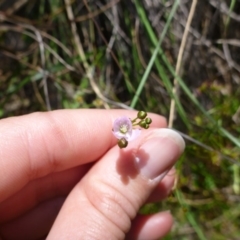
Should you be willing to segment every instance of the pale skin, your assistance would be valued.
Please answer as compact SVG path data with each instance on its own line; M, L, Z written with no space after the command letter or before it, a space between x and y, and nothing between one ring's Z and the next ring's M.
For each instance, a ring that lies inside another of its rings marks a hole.
M175 172L172 168L183 150L183 141L178 137L173 141L167 137L163 140L156 138L153 145L159 141L148 154L147 150L152 148L148 145L143 145L157 129L166 127L166 119L156 114L147 114L153 120L148 130L143 130L139 138L130 143L126 149L121 149L116 145L117 140L111 132L113 121L118 117L124 115L135 119L137 112L124 110L61 110L47 113L36 113L19 117L14 117L0 120L0 212L0 239L7 240L72 239L111 239L152 240L161 238L169 232L173 223L173 219L169 211L164 211L151 215L144 216L137 214L140 207L148 202L160 201L167 197L173 187L175 178ZM160 148L159 161L161 168L153 174L150 167L145 168L147 162ZM136 156L147 161L136 166L136 165ZM164 171L164 174L156 180Z

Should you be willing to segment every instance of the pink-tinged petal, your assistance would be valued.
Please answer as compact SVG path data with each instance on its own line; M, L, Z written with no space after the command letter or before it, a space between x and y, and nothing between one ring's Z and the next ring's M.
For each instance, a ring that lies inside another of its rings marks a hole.
M122 139L121 138L125 137L125 134L120 133L122 132L116 131L117 132L112 131L113 135L118 139Z
M132 136L128 133L124 134L120 132L116 132L112 131L113 135L118 139L125 138L127 140Z
M132 141L136 139L136 138L140 136L141 132L141 129L133 129L132 132L131 136L126 140L131 141Z
M114 121L113 126L113 130L114 132L118 132L120 131L120 127L123 125L126 125L128 128L128 132L131 133L132 131L132 124L131 120L127 117L125 116L123 116L118 118Z
M123 138L127 141L132 141L138 137L141 133L141 129L132 129L132 123L130 119L128 117L124 116L122 117L120 117L115 120L113 126L113 131L112 129L113 134L117 139L121 139Z

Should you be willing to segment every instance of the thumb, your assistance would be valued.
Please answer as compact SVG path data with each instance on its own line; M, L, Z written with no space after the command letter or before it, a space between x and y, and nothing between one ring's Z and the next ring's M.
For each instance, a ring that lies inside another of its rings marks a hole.
M185 144L181 136L172 130L168 129L152 129L146 132L137 140L133 142L124 150L120 149L116 146L111 149L101 158L75 187L64 204L59 214L47 239L120 239L124 239L126 233L131 229L131 222L136 216L139 209L176 161L184 149Z

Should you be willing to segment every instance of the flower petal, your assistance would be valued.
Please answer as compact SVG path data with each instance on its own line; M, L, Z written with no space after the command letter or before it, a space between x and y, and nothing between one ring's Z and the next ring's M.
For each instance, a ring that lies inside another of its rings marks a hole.
M113 135L118 139L125 138L125 134L122 133L118 131L112 131Z
M128 128L128 132L131 133L132 131L132 123L130 119L126 116L123 116L118 118L114 121L113 126L113 131L116 132L120 131L120 127L123 125L126 125Z
M136 138L140 136L141 132L141 129L133 129L132 132L131 136L126 140L131 141L132 141L136 139Z
M132 123L131 121L128 117L124 116L123 116L118 118L114 121L113 128L112 132L114 136L118 139L122 139L123 138L127 141L132 141L138 137L141 133L141 129L133 129L132 127ZM121 127L122 129L123 127L127 129L127 131L125 132L121 131Z

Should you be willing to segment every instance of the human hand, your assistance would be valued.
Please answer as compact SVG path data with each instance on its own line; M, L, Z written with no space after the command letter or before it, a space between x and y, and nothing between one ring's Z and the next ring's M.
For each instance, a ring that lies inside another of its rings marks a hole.
M0 120L0 127L0 235L3 240L61 239L132 239L143 239L148 240L161 238L170 231L173 221L170 212L163 212L152 215L142 216L137 214L140 207L147 202L159 201L165 198L170 192L174 182L174 170L170 170L184 149L184 142L180 136L171 130L158 128L166 127L166 120L159 115L149 114L153 121L149 130L143 130L139 138L129 144L126 149L119 149L111 130L113 122L119 116L126 115L132 118L136 117L136 112L123 110L60 110L46 113L36 113L20 117L16 117Z

